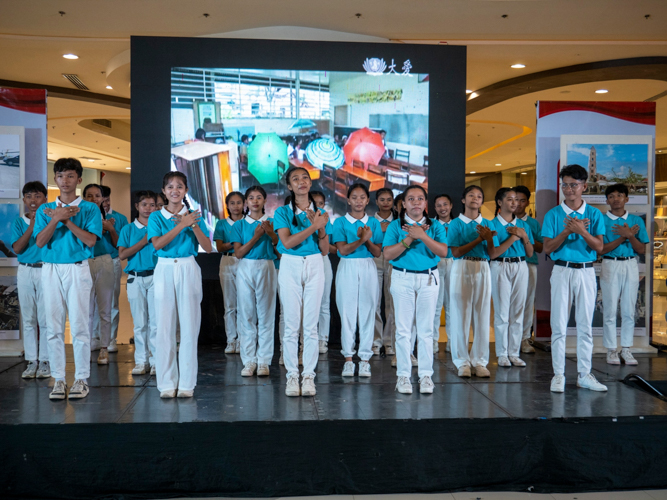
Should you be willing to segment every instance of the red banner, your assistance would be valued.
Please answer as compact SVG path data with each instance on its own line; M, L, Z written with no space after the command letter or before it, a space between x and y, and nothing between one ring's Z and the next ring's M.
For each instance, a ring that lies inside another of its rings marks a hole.
M556 113L568 111L583 111L594 112L620 119L637 123L649 125L655 125L656 102L588 102L566 101L541 101L539 107L539 118Z
M0 106L31 113L46 115L46 90L40 89L24 89L0 87Z

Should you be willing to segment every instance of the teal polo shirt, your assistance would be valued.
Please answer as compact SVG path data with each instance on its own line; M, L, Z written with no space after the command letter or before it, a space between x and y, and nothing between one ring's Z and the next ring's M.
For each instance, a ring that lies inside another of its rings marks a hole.
M63 223L59 221L51 239L42 249L42 261L46 263L65 264L80 262L93 257L93 248L87 246L72 233ZM71 203L63 206L79 206L80 212L69 219L80 228L95 235L100 240L102 233L102 219L99 207L93 203L85 201L79 197ZM44 204L37 210L35 226L33 233L35 237L46 227L51 220L45 213L45 209L53 209L62 204L59 199L53 202Z
M579 209L575 211L571 210L564 202L558 206L553 208L546 214L543 222L542 233L543 238L555 238L563 231L565 218L569 216L580 219L589 219L590 224L588 230L590 234L596 236L605 234L605 226L602 214L599 210L589 205L584 201ZM555 251L550 254L550 258L554 261L559 260L578 263L597 261L597 255L595 251L590 248L583 238L583 237L577 234L570 234L563 244Z
M451 219L449 222L445 222L438 219L437 218L436 222L442 225L445 231L445 234L448 235L449 227L450 222L451 224ZM448 245L447 259L452 259L453 255L449 246Z
M238 221L233 225L231 233L230 240L233 244L237 242L243 245L247 243L253 238L256 227L266 220L273 223L273 220L265 215L259 220L254 219L247 214L244 218ZM246 255L244 258L251 260L275 260L276 256L273 250L273 243L269 235L263 234L260 238Z
M219 220L216 224L214 231L213 238L214 241L222 241L222 243L231 243L231 235L233 226L240 221L234 221L230 218L225 219ZM223 253L226 255L232 255L234 251L233 245L230 250Z
M476 229L478 225L482 225L492 230L494 230L490 222L482 217L480 213L476 219L470 219L462 214L459 217L450 221L447 233L447 242L449 247L459 247L467 244L475 240L479 235ZM458 258L454 257L456 261L464 257L471 257L489 259L488 249L488 245L486 241L482 241L466 254ZM498 239L496 235L493 238L494 245L498 246Z
M416 240L411 243L410 248L405 250L398 258L389 262L395 267L413 271L424 271L437 266L441 258L436 255L421 241ZM407 225L418 225L431 224L426 232L431 238L440 243L447 243L447 237L444 229L441 224L434 223L424 217L421 221L415 221L405 215L405 221ZM386 231L383 243L383 248L396 244L403 240L409 234L402 229L400 219L395 219L388 227Z
M339 242L350 243L360 240L357 234L358 229L362 227L367 226L371 228L372 234L370 241L377 245L382 245L383 239L383 235L380 224L377 220L366 215L361 219L356 219L349 214L334 220L333 229L332 244ZM373 255L365 244L359 246L356 250L347 255L343 255L339 252L336 252L340 258L373 258Z
M644 222L641 218L626 211L622 217L618 217L609 212L603 217L605 227L604 244L609 243L621 237L612 232L614 227L626 224L630 227L639 226L639 230L635 237L642 243L646 244L650 241L646 229ZM627 239L616 248L604 256L610 257L633 257L637 255L629 241Z
M36 245L36 234L33 229L33 233L30 238L27 245L22 252L17 254L18 263L29 264L34 264L42 262L42 249ZM18 217L13 221L10 242L10 246L14 245L28 229L30 223L30 219L24 215Z
M506 241L510 236L507 230L509 226L515 226L525 230L531 244L534 243L532 232L526 223L516 217L510 222L505 221L499 214L494 218L490 222L492 230L497 231L497 239L499 245ZM502 254L497 258L508 258L525 257L526 255L525 248L521 240L517 240Z
M289 204L278 208L275 212L273 220L274 229L277 233L279 229L288 228L291 234L295 234L303 231L311 226L310 222L305 211L303 211L297 207L296 215L297 221L297 225L293 225L294 212ZM280 240L277 249L279 253L284 254L304 257L315 254L321 254L319 246L319 240L318 233L316 232L301 243L290 249L286 249ZM332 224L328 221L325 230L327 234L331 234L332 230ZM323 209L318 209L321 213L325 213Z
M140 250L132 256L127 259L127 264L124 270L125 273L134 272L141 272L153 270L157 263L157 257L154 246L150 241ZM118 247L129 248L133 246L143 239L148 234L148 227L143 225L137 219L131 224L125 225L120 232L118 243Z
M106 217L107 220L112 219L114 220L114 227L118 235L120 235L121 230L128 225L128 221L126 217L121 213L110 210ZM106 247L112 259L119 257L118 248L112 244L110 235L107 231L103 233L103 238Z
M194 231L190 226L183 230L167 245L161 249L156 251L158 257L169 258L181 258L198 255L198 243ZM154 237L162 236L174 228L178 224L172 219L173 215L164 206L162 209L151 214L148 221L148 239L152 241ZM207 230L203 220L200 220L198 225L203 232L207 235ZM178 215L182 215L187 214L188 209L184 206Z
M538 242L543 244L543 239L541 233L541 227L539 222L535 218L531 217L526 214L519 219L522 221L528 226L532 234L533 239L533 243ZM527 263L537 265L539 261L538 253L535 251L531 257L527 257L526 261Z

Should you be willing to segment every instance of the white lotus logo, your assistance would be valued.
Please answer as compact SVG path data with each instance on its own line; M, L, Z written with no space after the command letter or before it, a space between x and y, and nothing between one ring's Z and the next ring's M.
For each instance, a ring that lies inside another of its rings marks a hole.
M384 59L374 58L366 58L365 63L364 61L363 68L366 70L367 74L375 76L382 75L387 67Z

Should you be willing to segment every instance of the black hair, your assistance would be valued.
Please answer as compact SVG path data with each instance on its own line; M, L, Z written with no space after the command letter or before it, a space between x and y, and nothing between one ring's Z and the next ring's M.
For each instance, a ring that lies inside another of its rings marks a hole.
M370 195L368 187L364 184L360 183L354 183L348 188L347 195L348 200L352 192L356 189L362 189L365 193L367 197L370 201Z
M228 193L225 198L225 207L227 207L227 211L229 212L228 206L229 202L233 196L239 196L244 204L246 199L246 198L244 194L238 191L233 191L229 193Z
M169 171L163 178L163 184L162 188L164 189L169 183L173 178L177 178L182 181L186 189L188 188L187 179L186 175L181 172L177 171ZM190 205L187 199L187 192L182 199L183 203L188 211L192 211Z
M248 188L245 193L245 199L247 200L248 197L250 193L255 192L259 192L264 198L266 202L267 195L266 192L263 187L262 187L258 185L255 185ZM245 214L248 214L250 211L249 207L246 207ZM265 214L265 208L263 205L262 210L262 214Z
M530 200L531 196L531 192L530 191L527 187L523 186L516 186L512 188L517 194L522 194L527 198L525 199Z
M495 214L497 215L499 212L499 202L502 202L506 196L508 192L516 192L515 188L502 187L496 192L495 197Z
M241 142L243 142L249 138L248 135L244 134L241 137Z
M46 187L39 181L33 181L25 184L22 190L23 197L24 196L30 193L42 193L46 197L48 197L48 192Z
M109 186L101 185L100 185L102 196L103 198L107 198L110 197L111 193L111 189Z
M300 226L299 221L296 215L297 208L295 198L293 194L290 197L289 203L290 203L293 213L292 225L298 227ZM284 173L284 178L287 185L290 186L289 179L292 173L298 170L302 170L310 176L310 175L306 169L302 167L291 167ZM311 192L308 193L309 202L312 203L314 210L317 210L317 206L314 200Z
M453 209L453 201L451 197L447 194L444 193L437 195L434 200L434 207L439 198L446 198L449 202L451 207L450 212L450 219L451 217L451 213ZM439 220L440 217L436 210L436 220Z
M398 202L403 202L404 198L404 191L403 193L399 193L399 194L395 196L394 201L394 207L396 208L398 204Z
M310 193L313 198L316 196L321 196L326 203L326 198L325 194L321 191L317 190L311 190Z
M462 196L462 200L463 210L465 213L465 202L463 201L468 193L475 189L481 192L482 196L482 200L484 203L484 192L482 188L480 186L476 185L470 185L464 189ZM478 209L478 210L481 215L481 210Z
M586 182L588 178L588 173L585 168L577 164L573 164L571 165L567 165L560 170L559 176L561 180L566 176L570 177L576 180Z
M55 174L62 172L74 170L77 174L78 178L81 178L83 173L83 168L79 160L72 158L59 158L54 164L53 170Z
M157 205L157 194L149 190L143 190L135 193L134 197L135 199L135 204L138 204L144 199L150 198L154 200Z
M200 128L195 132L195 139L201 140L205 139L206 133L204 129Z
M393 201L394 198L393 191L389 188L384 187L376 191L376 195L375 197L376 203L380 195L387 193L391 195Z
M284 205L287 205L291 203L292 196L290 195L288 195L284 200Z
M168 203L168 201L166 195L162 192L158 192L157 194L163 202L163 205L167 205ZM156 202L157 204L157 200L156 198Z
M86 185L83 190L82 195L85 199L86 193L90 188L95 188L99 189L101 195L103 196L102 186L98 184L92 183L87 185ZM104 209L100 203L99 208L103 219L106 220L106 213Z
M628 188L625 184L619 183L615 184L607 187L605 191L605 196L607 199L611 193L617 192L624 195L625 197L629 197L629 192Z
M422 186L416 185L411 185L406 188L400 196L402 200L404 200L406 195L408 191L415 189L421 190L424 195L426 200L428 200L428 195L426 191ZM405 206L405 202L403 201L403 205L399 215L401 227L406 224L405 217L406 210ZM431 221L426 210L424 210L423 215L426 219L426 223L430 225Z

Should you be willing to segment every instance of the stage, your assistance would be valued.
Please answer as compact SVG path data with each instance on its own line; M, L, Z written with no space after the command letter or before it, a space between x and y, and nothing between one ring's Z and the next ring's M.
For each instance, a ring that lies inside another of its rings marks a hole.
M242 377L240 355L224 355L224 346L200 346L198 384L193 399L161 400L152 376L132 376L133 346L120 346L107 367L91 364L90 395L83 400L54 402L47 399L53 380L21 380L25 364L20 358L0 358L0 483L3 498L165 497L169 495L270 496L369 493L430 492L468 489L493 490L573 491L667 487L667 402L620 382L628 373L637 373L650 380L667 380L667 354L638 355L639 367L609 366L601 355L593 358L594 375L609 387L608 394L576 389L576 359L567 358L565 394L553 394L548 390L552 374L549 353L526 354L527 368L501 368L492 355L490 379L459 379L443 342L434 364L434 395L419 395L415 367L412 396L394 392L396 376L388 358L373 357L371 379L340 377L344 360L336 348L319 357L315 397L285 397L285 372L275 357L270 378ZM72 346L68 346L68 387L73 382Z

